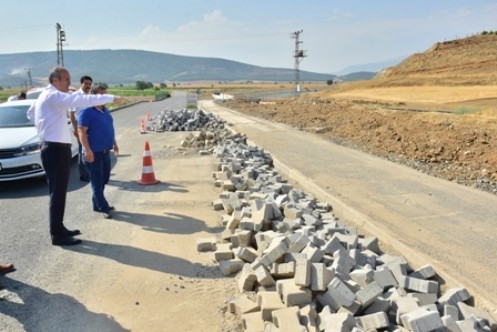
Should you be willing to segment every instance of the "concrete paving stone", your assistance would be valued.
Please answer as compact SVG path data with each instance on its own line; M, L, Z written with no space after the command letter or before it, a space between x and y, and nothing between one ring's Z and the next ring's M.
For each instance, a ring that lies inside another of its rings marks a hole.
M423 293L432 293L437 294L439 290L439 283L435 281L419 279L405 276L403 276L399 281L399 286L412 291Z
M352 304L355 299L355 295L347 286L343 281L336 277L330 282L330 283L327 287L327 291L321 294L318 294L316 297L319 303L324 306L329 306L332 310L336 312L341 306L348 306Z
M309 242L307 246L302 250L302 253L304 253L309 261L318 263L319 262L320 262L324 255L324 253L311 242Z
M419 306L417 302L417 299L413 298L404 297L400 297L393 300L391 308L389 315L395 317L395 321L397 324L401 324L401 316L407 313L413 312L419 309Z
M309 332L319 332L317 323L318 313L316 309L316 305L313 303L300 307L299 311L300 323L305 326L306 326Z
M334 252L341 249L343 250L347 250L346 249L341 243L339 239L336 235L337 234L333 234L333 236L326 242L322 248L322 250L326 253L333 255Z
M261 313L259 312L252 312L254 313L249 313L241 315L242 325L243 323L244 332L264 332L264 321L261 317Z
M206 251L215 251L217 246L217 239L214 237L211 237L207 238L200 238L196 239L197 251L201 252Z
M383 292L383 287L378 284L379 283L373 282L372 282L355 293L356 297L356 300L365 308L375 301Z
M373 271L370 267L367 267L363 268L355 269L349 273L350 278L357 283L362 287L366 287L366 286L374 281L374 269ZM382 293L384 288L382 285Z
M361 316L356 318L356 323L363 329L367 331L373 331L385 329L389 326L389 321L387 316L385 312L378 312L370 314Z
M307 328L300 323L299 318L299 306L292 306L292 307L276 310L272 312L273 320L274 325L280 329L280 331L291 332L307 332Z
M443 324L446 328L447 332L463 332L457 324L456 320L451 316L450 315L446 315L441 317Z
M383 267L383 268L375 270L374 273L374 280L381 286L385 289L392 287L398 287L398 283L396 279L393 274L388 267Z
M325 291L327 288L327 286L335 276L334 270L328 267L323 263L311 263L311 283L310 287L313 292L321 291Z
M296 266L295 262L288 262L284 263L276 263L272 264L270 271L271 275L276 279L285 278L292 278L295 276L296 270Z
M221 261L219 262L219 266L221 270L225 276L231 275L240 271L241 271L245 263L241 260L236 258L234 259Z
M312 262L307 259L300 259L296 261L295 266L295 272L294 281L297 286L308 287L311 285L311 263Z
M387 300L382 297L378 297L364 310L364 314L371 314L379 312L383 312L387 313L390 310L391 302Z
M251 265L247 263L243 267L240 274L237 282L238 288L241 293L246 292L253 291L257 282L257 277L255 272Z
M234 249L233 250L234 255L238 258L246 262L253 263L258 256L257 253L254 248L248 247L241 247L241 246Z
M217 246L216 250L214 253L214 257L217 262L226 260L230 260L234 258L234 255L232 249L232 244L230 243L218 243Z
M436 276L436 274L432 266L428 264L421 267L408 275L410 277L427 280Z
M266 321L272 321L272 311L286 308L286 305L282 301L280 294L276 292L257 292L257 304L261 309L260 314L261 312L261 318Z
M335 313L326 317L325 326L324 332L349 332L355 327L356 323L354 317L349 313Z
M350 256L346 250L341 249L336 251L333 254L334 260L332 266L332 267L335 271L335 273L342 275L344 278L348 278L349 274L349 273L353 268L355 264L355 260L351 257Z
M299 306L308 304L312 302L312 292L310 289L296 285L294 279L282 279L276 281L276 291L280 294L283 301L288 307L297 305Z
M276 283L270 272L267 267L263 264L261 263L260 259L256 259L251 265L255 273L257 278L257 282L262 286L267 287L271 287L275 285Z
M492 331L496 331L497 329L497 321L487 312L483 310L481 310L472 306L470 306L463 302L457 302L457 306L461 314L464 319L467 319L472 316L485 320Z
M421 308L411 312L405 313L401 315L401 319L403 326L411 331L416 332L427 332L436 330L444 327L441 317L438 311L432 311Z
M234 233L231 238L231 242L234 248L235 247L251 247L253 231L249 230L236 229Z
M407 296L409 297L413 297L417 299L420 306L423 306L431 304L435 304L437 300L437 294L433 293L421 293L416 292L412 293L408 293Z
M455 287L447 290L446 290L444 294L439 297L438 301L440 304L444 304L457 305L458 302L464 302L470 299L471 297L469 293L466 288L459 287Z
M267 249L265 249L261 259L262 264L269 268L271 264L277 261L284 256L285 253L288 252L288 247L285 243L283 238L281 236L281 238L273 240Z
M377 237L372 236L368 236L363 238L359 238L359 245L360 249L365 250L369 250L373 252L378 255L380 255L381 251L379 245L379 241Z
M239 315L245 314L247 313L256 312L260 311L260 308L256 302L248 298L246 294L239 294L234 298L228 301L228 308L229 312Z

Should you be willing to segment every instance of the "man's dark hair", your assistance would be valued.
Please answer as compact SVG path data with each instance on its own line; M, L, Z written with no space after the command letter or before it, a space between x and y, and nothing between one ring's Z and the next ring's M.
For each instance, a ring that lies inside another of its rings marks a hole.
M91 80L89 81L93 82L92 78L90 76L86 75L85 75L80 78L80 82L81 84L86 80Z

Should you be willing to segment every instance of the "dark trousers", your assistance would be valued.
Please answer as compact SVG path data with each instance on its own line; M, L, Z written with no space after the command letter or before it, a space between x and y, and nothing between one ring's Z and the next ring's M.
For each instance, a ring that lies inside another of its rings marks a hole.
M70 168L71 158L71 145L63 143L44 142L41 152L41 156L42 164L46 173L49 187L50 200L49 205L50 234L54 236L63 236L65 233L65 228L63 224L64 215Z
M78 165L80 178L84 178L88 179L89 177L88 170L85 164L84 158L83 156L82 145L79 141L79 138L78 140L78 149L79 153L78 158Z
M93 209L98 211L107 212L109 211L109 205L104 195L105 185L109 182L111 170L111 165L110 150L105 150L107 151L94 152L94 161L91 163L85 161L88 168L90 179L90 183L92 190L92 199Z

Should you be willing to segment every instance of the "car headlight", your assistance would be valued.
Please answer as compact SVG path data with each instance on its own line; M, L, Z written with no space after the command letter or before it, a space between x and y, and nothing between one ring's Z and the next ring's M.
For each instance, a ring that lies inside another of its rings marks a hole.
M17 157L32 154L36 153L40 153L42 145L42 142L37 142L39 143L36 143L24 145L17 149L13 156Z

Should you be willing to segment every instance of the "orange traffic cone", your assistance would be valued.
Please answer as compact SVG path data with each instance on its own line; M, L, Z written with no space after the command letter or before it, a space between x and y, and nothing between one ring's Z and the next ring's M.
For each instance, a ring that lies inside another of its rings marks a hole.
M147 133L144 119L141 120L140 133L143 134Z
M142 176L141 180L138 181L139 184L144 185L151 185L159 183L161 181L156 180L155 177L152 164L152 160L150 151L150 147L148 142L149 141L145 142L145 148L143 156L143 161Z

